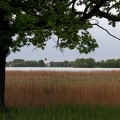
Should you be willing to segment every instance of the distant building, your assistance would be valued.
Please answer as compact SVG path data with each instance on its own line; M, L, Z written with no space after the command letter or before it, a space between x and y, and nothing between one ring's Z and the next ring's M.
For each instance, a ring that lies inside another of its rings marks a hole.
M50 64L47 60L47 58L45 58L44 61L45 64L48 68L50 65Z
M50 67L64 67L64 62L53 62L53 61L49 63L50 65Z

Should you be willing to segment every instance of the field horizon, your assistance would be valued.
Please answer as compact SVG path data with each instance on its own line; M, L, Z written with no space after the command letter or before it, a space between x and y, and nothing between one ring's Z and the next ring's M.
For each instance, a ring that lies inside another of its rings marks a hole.
M120 71L120 68L80 68L66 67L6 67L6 71L52 71L65 72L63 71L68 72L90 72L95 71L93 72L100 71Z

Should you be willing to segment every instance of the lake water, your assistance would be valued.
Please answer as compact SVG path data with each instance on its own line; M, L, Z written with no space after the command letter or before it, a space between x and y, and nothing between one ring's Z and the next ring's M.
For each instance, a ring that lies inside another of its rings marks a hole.
M118 70L116 71L120 70L120 68L69 68L59 67L61 68L57 67L6 67L6 70L9 71L75 71L73 72L82 71L109 71Z

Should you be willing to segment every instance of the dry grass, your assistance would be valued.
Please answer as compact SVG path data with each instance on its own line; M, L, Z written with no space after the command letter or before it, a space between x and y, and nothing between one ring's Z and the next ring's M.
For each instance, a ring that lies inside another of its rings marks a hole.
M80 104L87 103L91 104L110 105L120 105L120 71L94 72L65 72L37 71L6 71L6 90L5 97L6 105L9 106L40 106L57 105L67 103L76 103Z

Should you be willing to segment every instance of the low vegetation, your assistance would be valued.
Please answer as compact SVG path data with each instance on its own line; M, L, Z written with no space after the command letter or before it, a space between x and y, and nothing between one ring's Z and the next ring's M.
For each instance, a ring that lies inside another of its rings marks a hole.
M120 71L112 71L80 72L66 72L46 71L6 71L6 85L5 100L7 107L6 112L1 114L1 118L4 120L10 119L13 120L13 119L17 120L22 119L22 120L26 119L33 120L34 117L37 120L74 120L72 119L79 120L106 120L111 120L120 118L119 112L120 110ZM15 119L16 115L18 117Z
M0 115L0 120L119 120L120 118L120 107L106 107L100 106L82 105L63 105L65 106L54 107L50 107L46 109L46 108L27 108L17 108L7 109L4 113Z

